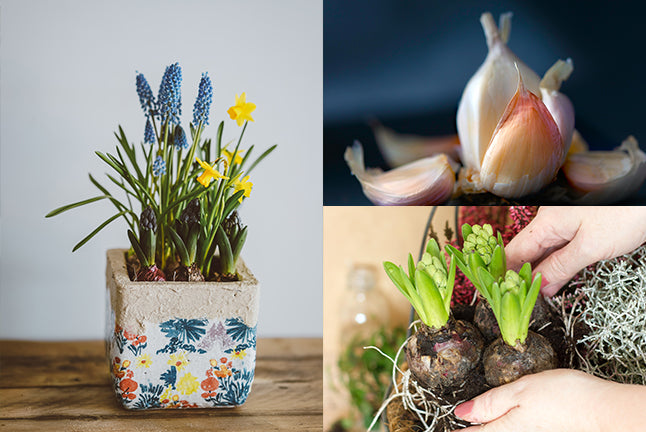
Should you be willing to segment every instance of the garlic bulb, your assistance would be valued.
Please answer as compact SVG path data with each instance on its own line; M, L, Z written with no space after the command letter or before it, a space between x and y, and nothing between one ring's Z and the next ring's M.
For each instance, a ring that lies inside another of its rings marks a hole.
M564 161L574 132L574 109L568 98L559 91L562 82L569 77L573 69L571 60L559 61L547 71L542 81L509 50L505 44L510 28L510 13L501 17L500 30L496 27L491 14L485 12L480 19L485 31L489 52L483 64L467 84L458 108L457 125L462 151L462 158L465 168L460 174L459 189L464 192L471 193L486 191L505 198L517 198L536 192L553 180Z
M443 153L455 160L459 160L459 155L460 145L457 135L450 135L434 137L425 137L416 135L402 134L397 133L391 129L384 126L376 122L373 126L373 132L380 151L389 166L396 167L415 161L419 159L432 156Z
M353 174L360 182L365 195L376 205L429 205L442 203L449 199L453 191L457 166L447 155L441 154L419 160L385 172L376 168L366 170L364 161L363 148L356 140L352 147L347 148L344 157Z
M575 203L582 204L613 203L626 198L639 189L646 178L646 154L640 150L635 138L630 135L615 151L585 151L568 155L565 163L562 169L569 183L576 189L585 194Z
M527 89L534 94L540 94L540 77L522 62L506 45L511 25L511 13L503 14L500 19L500 30L496 25L492 15L488 12L481 15L481 23L484 30L489 51L484 62L468 82L464 90L458 107L457 118L457 128L462 151L463 164L468 168L479 170L486 151L489 147L492 135L498 124L500 119L517 88L518 69Z

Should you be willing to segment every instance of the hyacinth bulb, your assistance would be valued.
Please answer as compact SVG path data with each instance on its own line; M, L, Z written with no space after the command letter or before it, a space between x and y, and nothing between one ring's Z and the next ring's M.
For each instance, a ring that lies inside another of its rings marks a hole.
M367 198L376 205L425 205L440 204L449 199L453 192L457 164L444 154L440 154L413 162L385 172L376 168L366 169L364 161L363 148L359 142L355 142L353 146L346 149L345 159L353 175L358 179Z
M489 52L484 62L468 82L464 90L458 106L457 119L457 128L462 151L462 162L466 168L478 171L491 141L491 137L517 88L517 77L519 72L528 90L537 95L540 91L540 77L520 60L506 45L511 28L511 12L500 16L500 29L496 26L493 16L487 12L482 15L480 20L485 34Z

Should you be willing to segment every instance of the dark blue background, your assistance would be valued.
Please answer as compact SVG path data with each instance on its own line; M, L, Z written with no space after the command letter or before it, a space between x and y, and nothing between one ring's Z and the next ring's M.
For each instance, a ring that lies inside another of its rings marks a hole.
M497 22L500 12L514 12L509 47L540 76L558 59L573 58L574 72L561 89L573 102L576 113L576 126L593 149L612 149L630 134L636 136L642 150L646 149L646 111L644 101L646 94L646 12L639 2L611 1L564 2L560 1L462 1L362 0L354 1L324 0L324 205L355 205L370 204L361 191L358 181L352 177L343 159L343 150L357 138L364 144L367 165L385 167L366 121L374 117L398 131L427 135L455 133L455 113L464 86L484 60L487 50L479 18L483 11L492 11ZM642 187L638 202L646 203L646 187Z

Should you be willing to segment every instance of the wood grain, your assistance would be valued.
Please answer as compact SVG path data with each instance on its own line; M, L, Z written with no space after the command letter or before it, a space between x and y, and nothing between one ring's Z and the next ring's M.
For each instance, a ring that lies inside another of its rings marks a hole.
M104 353L104 344L100 341L74 342L46 342L0 341L0 431L46 430L147 431L170 430L275 431L322 431L322 339L258 339L256 375L249 398L242 407L222 409L163 410L129 411L120 407L112 390Z

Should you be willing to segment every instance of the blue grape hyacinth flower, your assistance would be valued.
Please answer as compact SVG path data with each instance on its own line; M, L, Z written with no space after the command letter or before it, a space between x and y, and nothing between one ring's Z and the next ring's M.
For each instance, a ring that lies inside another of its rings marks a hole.
M145 127L144 139L144 143L153 144L155 141L155 136L153 128L150 119L147 119Z
M187 141L185 132L181 126L177 126L174 131L174 133L173 140L176 147L176 150L187 149L188 149L189 145Z
M158 155L153 163L152 170L153 170L153 174L156 178L166 173L166 163L160 155Z
M193 110L193 125L197 128L201 122L204 126L209 124L208 117L213 94L212 82L206 71L202 76L198 90L198 95L195 102Z
M155 115L156 106L153 93L146 79L142 73L138 73L136 77L136 88L140 103L146 117L150 118L151 112Z
M179 117L181 114L181 93L182 71L179 63L175 63L167 67L161 81L158 98L159 110L160 115L163 123L167 121L173 124L179 124Z

